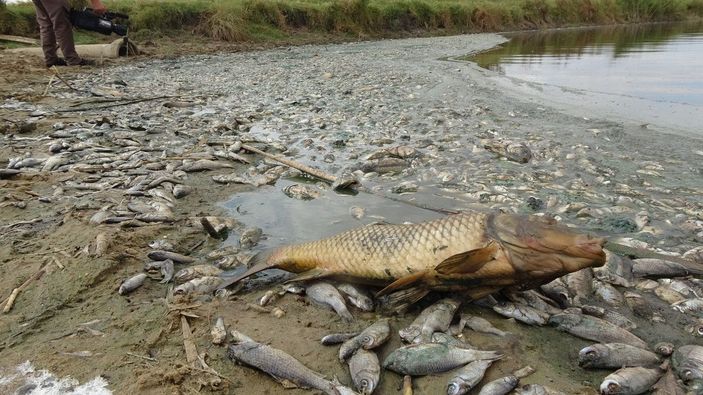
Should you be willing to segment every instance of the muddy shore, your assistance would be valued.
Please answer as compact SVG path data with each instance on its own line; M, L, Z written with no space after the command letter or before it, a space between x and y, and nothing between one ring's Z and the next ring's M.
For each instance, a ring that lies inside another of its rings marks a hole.
M253 163L218 159L228 167L174 175L179 168L201 158L217 157L216 150L239 139L334 174L356 165L374 151L402 144L414 147L426 155L395 175L368 173L361 181L373 190L419 203L451 209L498 209L526 213L549 213L574 226L651 249L680 254L703 244L702 137L690 134L672 138L665 125L643 131L635 122L594 114L585 117L578 106L556 109L535 95L522 96L492 74L453 58L494 47L505 39L495 34L460 36L298 47L242 53L189 56L165 60L141 59L65 75L75 91L56 81L47 89L48 75L39 69L17 67L24 59L13 59L2 90L5 98L0 104L0 168L19 157L48 158L50 144L67 143L67 163L43 171L44 162L0 182L0 299L43 268L44 274L21 291L11 311L0 316L0 377L9 377L17 365L28 360L37 368L84 382L101 375L114 393L284 393L281 385L258 371L227 361L223 347L211 345L209 332L216 317L223 316L227 325L293 355L314 370L349 384L348 369L337 361L337 348L320 346L319 339L330 332L358 330L373 322L377 314L354 311L357 320L350 324L301 296L285 295L274 303L286 313L280 318L248 308L270 288L267 284L224 300L201 298L173 299L167 285L151 280L129 295L119 296L116 291L123 280L142 271L152 240L167 240L181 253L207 263L210 252L228 246L236 247L243 228L261 227L265 238L246 252L314 238L375 221L419 221L441 215L379 198L341 196L307 179L323 196L289 207L281 186L302 180L296 172L283 173L277 184L258 186L215 183L212 176L269 172L274 165L253 154L240 154ZM579 369L575 356L587 342L549 328L533 328L501 318L491 310L467 304L463 310L482 316L514 336L507 342L485 335L473 335L470 342L486 349L498 347L508 355L487 373L490 380L528 364L538 369L525 383L542 383L572 394L592 394L606 372ZM193 190L180 200L168 196L171 221L128 224L89 223L101 209L116 216L135 200L150 202L160 196L125 194L137 177L159 174L177 178ZM651 298L668 322L645 324L634 332L649 342L668 340L678 345L695 341L683 331L688 321L670 315L670 308ZM503 160L483 148L485 139L521 141L531 148L533 157L526 165ZM186 312L198 351L223 378L189 368L183 346L181 316ZM198 221L206 215L230 217L239 222L225 242L208 236ZM415 379L417 394L443 393L447 375ZM403 378L386 372L377 393L397 393ZM411 322L420 310L415 309L391 321L394 332ZM94 253L96 235L105 234L110 245L102 256ZM348 214L350 205L364 206L368 215L359 221ZM20 380L0 384L0 392L12 392L24 383ZM400 344L396 335L380 352L382 358ZM646 228L637 226L636 216L644 211L650 219ZM416 185L400 195L392 191L404 182ZM285 390L287 394L309 394L309 390ZM121 154L122 168L109 168ZM90 154L76 148L80 143L92 148ZM135 98L150 99L123 105Z

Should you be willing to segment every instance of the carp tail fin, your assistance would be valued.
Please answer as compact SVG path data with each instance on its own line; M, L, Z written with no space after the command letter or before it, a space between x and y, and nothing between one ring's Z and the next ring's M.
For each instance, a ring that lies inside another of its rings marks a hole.
M222 276L225 280L217 289L224 289L235 283L256 273L272 268L277 267L277 265L271 262L271 257L277 249L267 249L269 250L264 250L256 254L249 262L249 269L244 272L229 278Z

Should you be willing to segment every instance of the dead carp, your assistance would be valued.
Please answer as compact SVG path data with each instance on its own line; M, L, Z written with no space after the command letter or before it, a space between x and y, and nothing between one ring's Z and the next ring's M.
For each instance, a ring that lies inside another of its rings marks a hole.
M274 268L300 273L296 280L307 280L330 276L349 278L357 282L389 284L379 295L394 293L393 305L412 304L432 290L445 291L467 291L468 297L479 298L511 284L536 285L584 268L601 265L606 261L602 247L604 239L578 233L545 218L493 213L465 212L422 223L405 225L375 224L347 231L326 239L281 247L259 253L253 260L253 266L246 272L223 283L223 288L263 270Z

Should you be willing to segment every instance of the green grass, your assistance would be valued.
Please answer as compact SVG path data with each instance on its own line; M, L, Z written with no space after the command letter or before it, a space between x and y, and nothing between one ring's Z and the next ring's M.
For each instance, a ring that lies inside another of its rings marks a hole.
M286 40L296 36L314 34L347 37L376 37L424 34L444 34L494 31L582 25L680 20L703 17L703 0L410 0L140 0L104 0L107 8L130 14L129 25L132 36L139 39L189 35L230 42L265 42ZM0 33L37 36L32 3L0 7Z

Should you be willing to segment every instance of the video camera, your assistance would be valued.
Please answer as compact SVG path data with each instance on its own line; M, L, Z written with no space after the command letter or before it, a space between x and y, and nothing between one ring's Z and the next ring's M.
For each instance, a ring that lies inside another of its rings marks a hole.
M70 14L70 21L75 27L108 35L114 32L118 35L126 37L128 29L126 25L115 24L112 20L115 19L127 19L130 17L125 14L114 12L106 12L101 15L96 14L91 8L85 8L82 10L71 9Z

